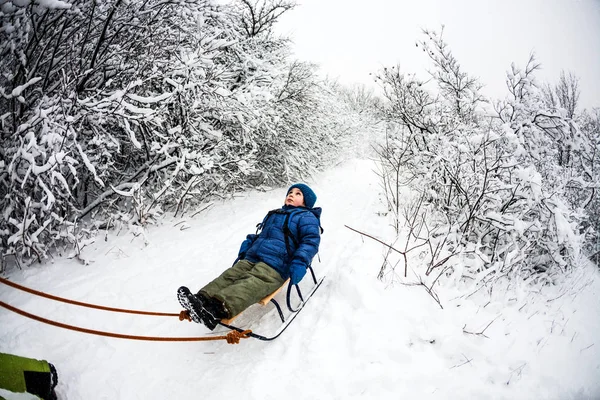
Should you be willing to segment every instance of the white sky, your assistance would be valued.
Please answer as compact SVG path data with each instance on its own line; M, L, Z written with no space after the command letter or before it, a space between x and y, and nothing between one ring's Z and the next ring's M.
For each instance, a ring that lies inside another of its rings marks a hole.
M582 107L600 106L600 0L393 0L298 0L299 6L283 16L277 28L278 32L289 36L294 40L296 56L300 59L317 63L323 72L345 83L372 83L370 75L384 66L400 65L405 72L424 73L429 60L415 45L415 41L424 39L421 28L438 29L445 24L445 37L455 55L468 72L479 77L486 86L483 93L496 97L503 97L505 72L513 61L520 66L524 66L533 50L543 69L537 75L539 79L556 82L562 69L574 72L580 79Z

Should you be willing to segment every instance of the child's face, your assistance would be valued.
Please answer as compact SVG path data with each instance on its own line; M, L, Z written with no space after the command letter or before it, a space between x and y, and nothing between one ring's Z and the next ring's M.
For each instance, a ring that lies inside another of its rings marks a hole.
M296 207L300 206L304 206L304 197L302 192L297 188L293 188L287 195L285 201L285 205L296 206Z

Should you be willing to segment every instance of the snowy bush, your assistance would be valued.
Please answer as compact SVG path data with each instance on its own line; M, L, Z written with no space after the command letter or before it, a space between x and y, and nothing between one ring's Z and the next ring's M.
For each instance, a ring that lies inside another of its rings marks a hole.
M559 110L548 107L534 74L538 66L532 57L523 71L514 65L507 74L508 98L494 104L494 113L489 112L489 103L479 93L480 86L477 80L463 71L441 36L433 32L425 32L427 39L419 44L433 62L432 81L438 87L429 91L427 83L396 68L384 69L378 77L388 101L382 111L388 123L387 141L378 151L383 166L381 176L386 190L389 208L394 214L396 231L406 235L404 240L426 247L426 274L436 281L441 275L479 280L483 275L493 277L516 274L549 280L553 274L567 269L578 254L583 243L582 229L588 217L584 210L585 202L578 193L593 186L585 175L589 166L582 154L589 144L575 122ZM415 195L413 201L404 201L397 188L407 186ZM407 221L407 229L400 226L403 220Z
M40 4L27 2L7 3L3 8L0 52L2 73L0 79L3 141L2 186L3 219L2 234L3 255L14 254L18 259L43 258L48 247L65 239L72 243L77 240L74 229L78 220L115 193L131 195L149 180L157 181L161 170L181 159L175 143L165 147L165 142L177 142L176 137L161 117L168 113L168 107L183 88L170 76L190 74L184 58L194 47L207 56L193 70L198 73L212 65L211 56L226 44L220 39L212 38L203 46L200 25L208 19L218 20L218 12L208 2L198 1L132 3L120 1L76 1L69 3L57 1ZM188 28L196 34L183 34L181 28Z
M583 208L589 217L588 223L584 227L588 237L585 244L586 253L600 268L600 109L596 108L589 112L585 111L577 117L581 133L587 145L582 149L580 166L582 179L574 185L573 196L576 200L583 201ZM576 190L582 188L586 190Z
M350 109L340 110L335 95L314 77L312 65L290 60L289 42L270 33L279 15L294 4L267 1L252 3L241 0L221 7L208 0L192 0L131 2L119 0L57 0L49 2L2 2L0 38L0 118L2 142L0 157L0 201L2 213L0 232L3 259L10 255L18 262L44 259L54 245L66 244L77 248L78 241L98 227L109 227L119 220L130 225L143 225L167 212L182 213L211 196L224 196L246 188L280 184L306 177L332 160L344 141L360 125L346 122Z

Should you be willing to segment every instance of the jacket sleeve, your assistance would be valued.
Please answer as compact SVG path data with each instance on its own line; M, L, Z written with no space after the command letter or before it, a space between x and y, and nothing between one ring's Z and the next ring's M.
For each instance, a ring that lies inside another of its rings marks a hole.
M299 238L298 245L295 251L290 264L290 276L293 284L298 284L306 273L306 269L318 251L320 243L320 226L317 218L312 213L308 213L301 216L298 223Z
M242 243L239 250L238 255L238 260L244 258L247 251L251 246L254 242L258 236L257 234L248 234L246 238Z

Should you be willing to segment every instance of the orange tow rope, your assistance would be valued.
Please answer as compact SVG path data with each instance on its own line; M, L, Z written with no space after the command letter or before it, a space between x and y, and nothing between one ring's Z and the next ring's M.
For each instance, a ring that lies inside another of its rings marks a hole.
M241 332L235 331L231 331L225 335L205 337L158 337L129 335L88 329L66 324L48 319L32 314L10 305L0 300L0 306L28 318L57 327L84 333L108 337L135 340L177 342L225 340L230 344L238 344L242 338L248 338L252 330L248 330ZM159 316L178 316L180 321L186 320L191 321L188 312L185 310L178 313L167 313L142 311L114 308L91 304L72 300L51 295L16 284L0 277L0 282L23 291L36 295L58 301L80 306L115 312Z
M22 286L6 279L0 277L0 282L12 287L32 294L57 301L75 305L85 307L97 309L114 312L159 316L179 316L179 313L171 313L153 312L133 310L115 308L81 302L56 296Z

